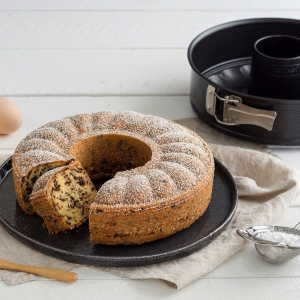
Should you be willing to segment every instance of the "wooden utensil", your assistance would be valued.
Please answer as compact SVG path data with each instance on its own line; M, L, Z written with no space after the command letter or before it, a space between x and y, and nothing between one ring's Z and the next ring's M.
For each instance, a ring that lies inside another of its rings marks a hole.
M21 271L37 275L62 281L68 282L72 282L76 281L78 277L77 273L73 272L56 269L43 267L24 265L11 262L1 259L0 260L0 269L4 269L11 270Z

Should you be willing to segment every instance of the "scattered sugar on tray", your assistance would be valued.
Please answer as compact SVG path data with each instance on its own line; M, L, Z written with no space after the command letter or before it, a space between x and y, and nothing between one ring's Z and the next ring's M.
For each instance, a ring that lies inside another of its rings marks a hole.
M258 237L269 241L283 243L290 246L295 247L300 247L300 236L289 233L277 231L264 231L258 233L257 236Z

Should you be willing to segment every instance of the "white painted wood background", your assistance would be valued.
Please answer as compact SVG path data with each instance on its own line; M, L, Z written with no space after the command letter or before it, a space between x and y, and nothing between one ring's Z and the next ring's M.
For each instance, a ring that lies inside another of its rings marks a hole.
M100 1L94 0L0 0L0 94L16 103L23 110L24 124L19 131L9 136L0 136L0 154L12 153L16 145L25 135L46 122L76 113L100 110L133 110L173 119L195 116L189 104L190 67L187 58L187 48L194 37L214 25L240 19L266 17L280 17L300 19L300 1L258 0L247 1L239 0L181 0L148 1L128 0ZM211 273L178 291L157 280L129 280L83 267L78 270L79 280L74 284L67 284L44 279L9 288L0 280L0 299L181 299L300 299L300 257L280 266L270 265L259 258L253 246L249 245ZM274 149L275 153L300 171L300 149ZM292 226L300 221L300 198L277 224Z

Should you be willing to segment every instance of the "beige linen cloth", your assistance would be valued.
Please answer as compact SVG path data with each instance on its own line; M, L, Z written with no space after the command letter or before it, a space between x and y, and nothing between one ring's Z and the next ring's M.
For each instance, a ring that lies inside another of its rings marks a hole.
M245 241L236 234L236 228L246 228L252 225L267 225L274 224L284 213L287 207L295 200L299 193L300 177L299 173L288 166L271 152L266 146L243 141L223 134L209 127L197 118L180 119L177 122L193 130L206 140L209 144L215 157L229 169L237 185L238 193L238 207L233 219L224 232L206 247L186 257L148 266L115 268L95 268L97 269L128 278L145 279L150 278L161 279L166 281L178 289L197 279L211 271L244 247ZM0 226L0 257L14 262L63 269L75 269L78 265L56 259L35 251L25 246L10 236L2 226ZM14 285L37 279L35 275L14 271L0 270L0 277L9 285ZM6 157L1 157L3 162Z

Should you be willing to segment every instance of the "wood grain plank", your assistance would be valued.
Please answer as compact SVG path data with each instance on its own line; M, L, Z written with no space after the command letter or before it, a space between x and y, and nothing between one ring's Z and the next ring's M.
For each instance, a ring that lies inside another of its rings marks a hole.
M268 147L274 152L278 155L278 156L284 160L286 164L287 164L291 167L295 167L295 163L298 159L299 161L299 147L283 147L277 146L279 147L273 146L272 147ZM299 215L299 223L300 221L300 213ZM300 172L298 172L299 174L300 177Z
M299 18L299 10L289 11L242 11L238 13L225 11L165 11L134 11L130 12L116 11L74 11L70 12L66 11L0 11L0 23L1 49L37 49L74 49L141 48L187 48L191 41L201 32L218 24L240 19L271 17L290 18Z
M299 299L300 295L299 287L300 279L291 277L292 278L251 278L247 279L243 278L237 279L200 279L190 284L186 287L180 290L176 290L165 283L155 280L130 280L126 279L118 280L88 280L79 280L74 284L59 283L55 281L46 280L33 282L20 285L13 287L7 287L4 283L0 281L2 299L16 300L19 299L59 299L64 300L71 299L75 300L90 299L109 299L124 300L143 299L147 300L158 299L169 299L184 300L189 299L193 300L200 299L214 300L225 299L237 299L241 300L266 299L282 300Z
M55 0L42 1L38 0L2 0L0 10L38 10L49 11L54 10L58 11L65 10L99 10L103 11L108 10L118 11L119 10L123 11L142 10L176 11L195 10L229 11L254 10L290 10L299 9L300 5L299 1L291 0L286 1L276 0L267 0L263 1L257 0L248 1L232 0L223 1L225 0L204 1L194 0L162 0L158 1L122 0L107 1L91 0L63 0L65 1Z
M186 50L180 49L148 49L131 50L127 49L119 50L114 50L0 50L0 92L1 96L26 95L37 95L41 96L56 95L65 95L69 96L84 95L102 96L107 95L189 95L190 67L187 58Z

